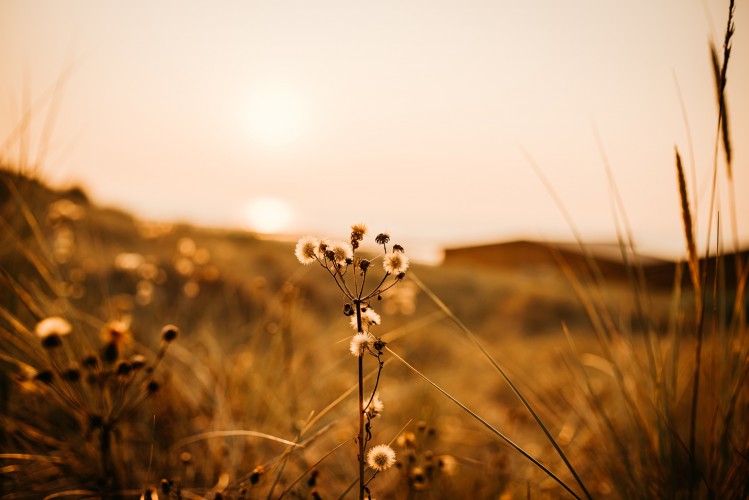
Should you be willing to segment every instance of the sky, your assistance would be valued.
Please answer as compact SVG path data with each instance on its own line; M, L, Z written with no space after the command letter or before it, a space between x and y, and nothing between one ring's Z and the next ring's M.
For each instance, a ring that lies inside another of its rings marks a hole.
M35 169L56 186L83 185L97 203L124 209L150 220L175 220L261 232L346 238L351 223L366 223L374 233L386 231L422 260L438 260L441 248L521 238L571 240L570 219L585 241L595 243L614 239L617 221L627 219L640 252L675 258L685 255L673 148L683 154L701 245L705 246L717 120L715 94L708 44L713 39L721 51L729 2L714 0L615 0L323 1L216 1L0 0L0 158L11 166ZM717 188L726 245L732 245L730 215L733 198L740 243L749 242L749 187L749 92L749 37L749 10L739 1L727 89L734 153L732 187L720 180ZM721 179L725 177L723 154L719 153ZM624 215L614 216L617 196ZM612 191L607 165L617 191Z

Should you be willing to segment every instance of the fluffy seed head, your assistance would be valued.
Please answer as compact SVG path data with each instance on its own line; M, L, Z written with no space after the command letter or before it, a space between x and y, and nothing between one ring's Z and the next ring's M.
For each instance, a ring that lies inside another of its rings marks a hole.
M296 246L295 255L301 264L307 265L315 261L320 243L317 239L308 236L300 239Z
M353 259L353 251L352 247L349 243L341 241L338 241L330 243L329 250L332 253L331 260L335 263L339 265L345 265L349 261Z
M396 457L394 450L390 446L383 444L382 444L371 447L366 456L368 466L376 471L383 471L395 465Z
M385 254L383 261L383 267L388 274L395 275L399 275L405 273L409 266L409 259L402 251L392 251L394 252Z
M36 325L35 332L36 334L41 340L43 347L50 349L60 346L62 344L61 337L68 335L72 332L72 327L69 322L62 318L57 316L45 318Z
M361 311L361 319L362 327L368 328L373 325L381 325L381 320L380 315L370 308ZM353 329L358 331L358 324L356 315L355 314L350 317L350 323Z
M50 335L64 336L70 334L72 330L70 323L61 317L53 316L44 319L37 324L35 330L36 334L41 338L44 338Z
M372 419L381 414L384 409L384 405L382 401L379 396L379 393L375 393L373 398L369 405L366 409L366 413L369 418Z
M318 258L322 260L324 260L327 251L329 246L329 244L328 240L323 239L318 242L316 250Z
M375 339L372 335L368 333L361 332L354 335L351 340L350 345L350 350L351 354L357 357L362 356L365 350L373 343Z

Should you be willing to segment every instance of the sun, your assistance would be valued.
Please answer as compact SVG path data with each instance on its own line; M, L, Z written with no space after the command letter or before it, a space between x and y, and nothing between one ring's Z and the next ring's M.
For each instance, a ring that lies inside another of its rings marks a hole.
M280 146L289 144L300 138L304 130L305 120L302 104L299 98L292 92L281 89L260 90L248 97L244 104L240 108L240 119L246 132L254 142L274 146Z
M293 219L293 210L288 202L276 197L268 196L262 196L254 199L248 202L245 207L244 214L248 225L251 229L260 233L271 234L282 232L288 229Z

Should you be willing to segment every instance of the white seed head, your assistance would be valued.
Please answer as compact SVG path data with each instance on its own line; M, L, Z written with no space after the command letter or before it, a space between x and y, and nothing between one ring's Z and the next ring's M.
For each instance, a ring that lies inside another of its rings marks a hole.
M375 394L371 401L366 409L366 413L369 418L372 419L381 414L384 409L384 405L382 401L379 396L379 393L375 393Z
M361 312L361 319L362 327L368 328L373 325L381 325L381 320L380 315L370 308L365 309L367 310ZM356 331L358 331L358 323L357 318L355 314L350 317L350 323L352 328Z
M55 335L59 337L69 335L72 331L72 327L68 321L61 317L53 316L44 319L37 324L35 330L36 335L42 339L44 339L52 335Z
M333 252L333 261L337 264L341 265L345 265L347 260L353 259L353 251L352 246L347 242L339 241L335 241L330 243L329 250Z
M363 354L365 349L367 349L374 343L375 339L371 334L362 332L354 335L351 340L350 345L350 351L353 356L359 357Z
M396 457L394 450L390 446L383 444L382 444L371 447L366 456L368 466L377 471L383 471L395 465Z
M409 258L402 252L397 251L385 254L383 261L383 269L389 274L394 275L398 275L405 272L409 266Z
M300 239L296 246L295 254L300 263L307 265L315 261L316 259L316 255L319 243L315 238L307 236Z

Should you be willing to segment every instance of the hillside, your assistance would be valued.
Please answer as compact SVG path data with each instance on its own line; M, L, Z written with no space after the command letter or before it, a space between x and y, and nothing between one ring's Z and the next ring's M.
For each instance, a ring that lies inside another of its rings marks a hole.
M26 498L75 495L136 498L159 482L166 498L277 498L281 490L296 498L344 497L355 475L357 425L355 360L350 319L344 315L344 293L318 265L302 266L294 255L294 242L269 240L246 232L140 220L120 210L95 205L82 189L53 189L42 182L0 168L0 492L24 493ZM606 278L602 282L573 249L524 242L448 250L444 266L412 265L394 287L365 304L382 317L370 326L378 337L359 376L385 413L366 423L367 443L389 443L398 451L395 466L376 485L386 498L436 498L526 496L560 497L575 481L548 436L563 446L595 497L624 498L642 496L643 477L659 477L653 468L627 468L621 457L638 464L654 462L649 444L625 449L615 446L620 439L674 443L666 429L685 432L685 396L695 341L694 300L689 288L633 288L616 262L597 260ZM721 391L733 386L744 361L745 344L719 341L717 334L706 343L711 367L722 367L709 381L725 376ZM706 307L727 319L733 295L721 289L721 302ZM716 332L731 328L736 339L743 338L742 321L715 321ZM683 448L673 447L672 467L679 478L685 470ZM545 434L523 405L531 404L550 431ZM397 241L408 253L408 235L397 235ZM627 480L614 491L612 483L627 474ZM548 470L525 458L534 455ZM658 263L673 274L673 263ZM668 414L659 413L660 404L668 404ZM712 394L699 403L712 405Z
M334 285L305 274L293 255L293 243L262 238L245 231L220 230L183 224L155 223L139 220L124 212L94 205L80 189L54 190L39 181L12 174L5 169L2 174L0 198L3 219L9 227L0 241L0 262L7 273L18 276L24 268L20 250L25 247L39 250L64 281L66 296L78 307L88 310L118 301L127 296L135 319L154 310L165 311L164 322L192 323L199 312L202 322L219 322L221 334L219 340L227 345L243 335L242 329L253 315L260 314L260 303L283 292L284 283L298 280L303 289L305 302L336 303ZM522 332L557 331L561 320L573 323L585 320L575 299L570 299L570 287L563 276L528 268L497 266L499 272L487 273L470 265L455 265L449 250L447 264L441 267L415 265L414 272L473 327L491 334L498 328L515 333ZM337 320L334 306L315 312L326 322ZM423 300L412 284L406 283L407 295ZM36 222L36 234L29 226L29 217ZM408 248L408 236L399 239ZM547 310L557 317L538 313Z

